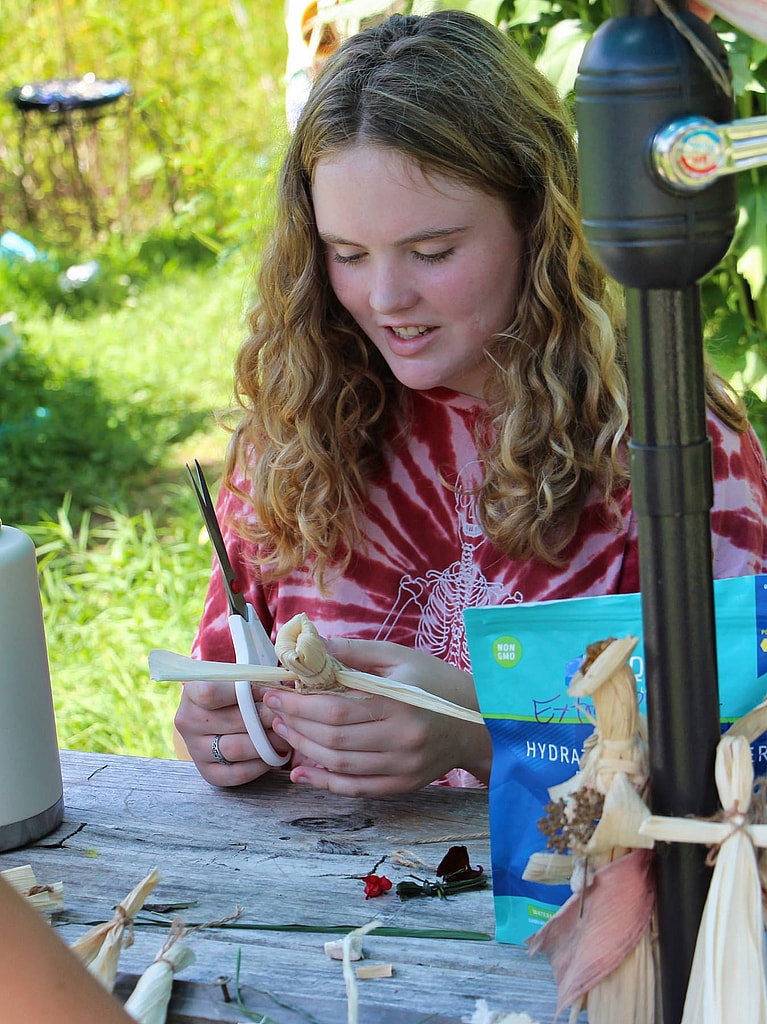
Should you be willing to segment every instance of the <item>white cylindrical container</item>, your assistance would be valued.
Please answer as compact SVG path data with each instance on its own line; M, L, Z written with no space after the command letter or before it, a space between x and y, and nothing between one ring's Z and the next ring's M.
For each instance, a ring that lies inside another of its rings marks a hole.
M62 780L34 544L26 533L0 523L0 852L23 846L49 833L62 821L64 807Z

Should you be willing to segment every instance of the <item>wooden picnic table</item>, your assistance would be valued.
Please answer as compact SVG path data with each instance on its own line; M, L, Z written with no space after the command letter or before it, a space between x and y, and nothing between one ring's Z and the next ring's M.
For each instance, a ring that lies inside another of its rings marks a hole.
M472 865L490 866L486 791L428 787L414 794L382 799L347 798L291 784L282 771L238 789L220 790L207 785L190 762L62 751L65 815L60 828L29 847L0 855L0 870L30 863L40 884L63 881L65 909L53 918L58 934L70 944L95 923L111 919L114 906L156 866L162 879L147 901L152 911L137 916L133 944L122 951L116 992L124 999L158 951L176 913L189 925L221 922L243 908L238 919L199 930L188 938L197 960L176 978L168 1019L173 1024L262 1020L266 1024L345 1024L348 1004L341 963L326 956L323 944L376 918L387 928L409 929L406 937L374 932L364 937L365 964L393 964L393 976L358 981L360 1024L451 1024L470 1019L481 998L495 1011L527 1013L536 1021L549 1022L555 1017L555 988L547 960L529 957L525 949L496 942L491 888L450 897L400 900L394 891L366 901L362 876L384 873L394 884L414 874L434 879L434 871L417 863L416 856L434 868L451 845L466 845ZM238 956L240 997L251 1016L236 1004ZM443 937L463 930L473 937Z

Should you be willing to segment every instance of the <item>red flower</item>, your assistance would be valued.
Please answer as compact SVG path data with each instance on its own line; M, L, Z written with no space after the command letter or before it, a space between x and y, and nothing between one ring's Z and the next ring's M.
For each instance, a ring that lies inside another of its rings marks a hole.
M379 896L388 891L392 888L392 882L385 876L380 876L371 874L364 877L365 887L365 898L367 899Z

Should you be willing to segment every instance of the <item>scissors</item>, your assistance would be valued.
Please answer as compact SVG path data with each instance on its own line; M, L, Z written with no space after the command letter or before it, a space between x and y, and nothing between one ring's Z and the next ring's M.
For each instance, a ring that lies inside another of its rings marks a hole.
M213 545L221 571L230 611L228 621L237 663L277 666L278 660L274 647L252 605L245 599L230 561L205 477L199 462L194 460L194 470L187 464L187 468L209 537ZM258 714L249 680L241 680L234 683L237 701L249 736L259 756L272 767L282 766L290 759L292 751L282 755L275 750L265 731Z

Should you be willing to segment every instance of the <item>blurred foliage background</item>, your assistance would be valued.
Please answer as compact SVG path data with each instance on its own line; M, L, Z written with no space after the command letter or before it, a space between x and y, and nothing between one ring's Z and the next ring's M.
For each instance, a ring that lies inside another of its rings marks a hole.
M231 400L231 370L262 239L270 221L275 169L286 140L285 87L287 40L282 0L0 0L0 485L0 519L28 530L38 545L42 592L60 740L63 746L171 757L170 725L178 693L149 682L145 657L152 646L188 651L203 602L211 555L183 464L199 457L215 492L228 434L222 429ZM739 174L740 220L735 242L721 264L701 284L706 344L713 361L745 397L763 442L767 436L767 170ZM569 98L583 45L611 11L608 0L470 0L465 5L510 33ZM9 94L14 87L89 75L130 84L125 96L98 109L96 118L19 110ZM733 67L738 116L766 114L767 48L721 20L714 20ZM351 0L319 12L322 20L377 18L390 6L382 0ZM404 6L423 13L434 0L414 0Z

